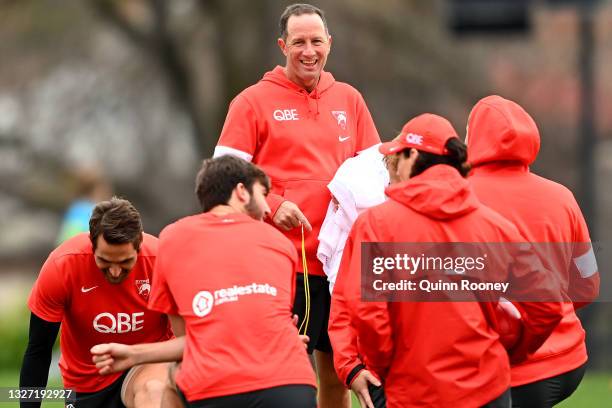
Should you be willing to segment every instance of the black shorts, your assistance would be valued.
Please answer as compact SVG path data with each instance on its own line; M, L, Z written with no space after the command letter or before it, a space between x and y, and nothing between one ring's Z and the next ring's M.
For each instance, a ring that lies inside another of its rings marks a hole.
M586 369L586 363L575 369L557 376L535 382L512 388L512 408L530 408L532 407L543 408L552 407L570 396L576 389L582 380Z
M307 334L310 340L308 344L308 354L312 354L315 349L327 353L331 353L332 349L328 333L328 325L331 301L331 297L329 291L329 284L325 276L321 276L309 275L308 280L309 284L310 302L310 315L306 334ZM302 325L302 321L305 315L306 305L303 273L298 272L296 279L296 288L293 311L299 317L298 328Z
M288 407L297 408L316 408L316 389L308 385L285 385L256 391L219 397L210 398L189 402L185 398L184 394L178 389L178 392L186 407L191 408L284 408Z
M493 400L482 406L481 408L510 408L511 406L511 393L510 389L507 389L507 390Z
M66 408L126 408L121 399L121 392L123 383L129 371L128 369L115 381L110 385L100 391L89 393L76 393L76 401L66 404Z

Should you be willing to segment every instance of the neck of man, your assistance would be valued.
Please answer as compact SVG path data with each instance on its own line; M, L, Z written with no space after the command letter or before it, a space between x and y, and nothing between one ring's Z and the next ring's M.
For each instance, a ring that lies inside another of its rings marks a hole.
M286 67L283 67L285 75L289 80L305 90L309 93L313 91L316 87L319 81L320 77L320 75L308 83L304 83L299 81L296 77L288 74Z
M208 212L213 214L219 216L238 213L247 214L246 208L244 203L237 197L236 192L233 192L229 200L226 204L220 204L212 208Z

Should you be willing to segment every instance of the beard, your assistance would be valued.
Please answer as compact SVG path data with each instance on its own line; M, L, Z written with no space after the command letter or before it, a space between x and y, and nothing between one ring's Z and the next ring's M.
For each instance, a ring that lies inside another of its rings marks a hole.
M254 219L260 221L262 221L264 217L264 211L257 203L254 199L254 198L251 194L251 197L248 203L246 204L245 209L247 214Z
M120 272L119 276L115 277L107 270L109 269L103 269L102 272L103 272L105 277L109 283L114 284L118 284L125 280L127 277L130 271L129 269L122 269L121 274Z

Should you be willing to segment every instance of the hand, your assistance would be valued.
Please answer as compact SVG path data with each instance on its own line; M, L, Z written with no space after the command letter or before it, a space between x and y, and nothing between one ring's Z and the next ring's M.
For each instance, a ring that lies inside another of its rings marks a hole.
M358 398L361 408L374 408L374 405L371 399L368 389L368 382L378 387L381 383L370 371L366 370L362 370L357 376L351 384L351 388L355 393Z
M307 349L309 340L309 337L306 335L299 335L300 340L303 342L305 348ZM297 327L297 326L299 319L298 315L296 314L294 314L292 320L293 324Z
M90 351L93 355L92 360L96 365L96 367L101 375L105 375L126 370L137 364L136 357L131 346L115 343L108 343L106 344L100 344L92 347Z
M310 232L312 228L309 222L300 209L296 204L290 201L284 201L277 210L273 218L273 223L280 228L286 231L288 231L296 227L300 226L300 224L304 225L306 231Z

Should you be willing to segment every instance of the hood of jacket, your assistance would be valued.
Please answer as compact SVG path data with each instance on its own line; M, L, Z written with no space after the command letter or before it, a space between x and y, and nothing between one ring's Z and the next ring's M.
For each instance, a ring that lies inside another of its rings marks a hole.
M282 66L276 66L273 70L265 73L261 81L271 82L287 89L293 90L297 93L304 94L313 98L317 99L334 84L335 80L332 74L322 70L318 83L314 90L310 93L306 90L288 79Z
M468 148L468 160L474 166L494 162L519 162L524 165L528 166L535 161L540 147L540 135L536 124L529 114L520 106L516 103L496 95L492 95L481 99L474 107L469 115L466 141Z
M461 176L457 170L447 165L436 165L429 168L422 173L406 181L391 185L385 191L389 198L411 208L415 211L434 219L447 220L460 217L477 209L481 205L467 180Z

